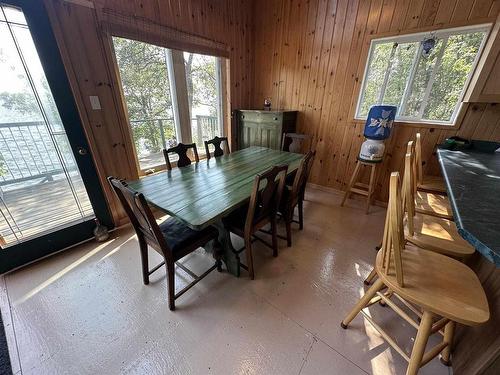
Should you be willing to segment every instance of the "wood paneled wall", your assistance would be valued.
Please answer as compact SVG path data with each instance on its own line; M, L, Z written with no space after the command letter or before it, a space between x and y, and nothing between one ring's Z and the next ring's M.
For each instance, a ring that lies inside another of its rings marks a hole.
M230 64L230 95L229 99L231 108L244 108L250 106L252 63L251 2L246 0L139 0L45 0L46 5L68 74L87 136L91 145L91 150L116 223L122 223L125 216L114 198L105 178L110 175L127 179L137 178L138 174L131 146L131 140L116 78L110 49L104 33L100 16L104 9L118 12L121 17L134 17L141 21L136 23L140 33L141 23L146 31L151 24L168 27L224 44L229 52ZM100 98L102 110L91 110L89 99L89 95L96 95ZM147 36L144 30L145 41Z
M300 110L298 129L314 136L318 153L311 177L312 183L343 190L352 173L363 138L362 134L364 124L353 120L353 109L357 100L370 41L375 35L403 34L431 28L441 28L493 21L500 10L500 0L281 0L269 1L259 0L254 3L255 20L254 27L255 62L252 107L261 108L264 98L270 97L275 107ZM500 107L492 104L469 104L459 131L440 127L413 127L398 123L387 146L387 155L379 172L376 195L379 200L386 201L389 172L401 169L404 145L417 131L422 132L424 171L431 174L440 173L433 152L436 144L445 138L456 134L467 137L500 140Z

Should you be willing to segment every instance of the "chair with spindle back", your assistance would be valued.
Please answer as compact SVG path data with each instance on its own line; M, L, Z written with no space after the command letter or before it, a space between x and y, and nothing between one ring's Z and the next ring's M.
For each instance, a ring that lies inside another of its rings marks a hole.
M287 246L291 246L292 242L291 235L291 222L297 222L301 231L303 228L303 203L307 181L316 153L310 150L302 160L296 172L292 186L285 186L279 208L279 212L285 221ZM298 221L294 220L294 212L296 207L298 207L298 213L299 219Z
M454 222L449 220L416 212L415 207L414 188L413 190L415 176L414 159L412 154L408 153L405 156L405 165L402 189L404 208L407 214L406 218L405 237L408 241L420 247L446 255L462 261L473 254L476 250L471 245L460 236Z
M287 173L288 166L285 165L281 166L275 166L263 173L255 176L254 183L249 204L235 211L222 220L228 230L243 238L245 245L240 250L235 250L235 254L238 262L238 268L237 273L239 276L240 267L247 269L251 279L254 279L254 271L252 249L252 240L255 239L259 240L272 249L274 258L278 255L277 232L276 218L279 205L285 184L285 177ZM271 245L254 234L268 224L271 225L272 244ZM247 265L241 264L239 255L244 249L246 252Z
M448 205L446 196L437 196L431 193L419 192L415 183L417 170L415 156L414 141L408 141L404 163L405 165L402 190L403 204L407 214L407 218L406 239L412 243L428 250L433 251L447 255L459 260L464 260L474 253L475 249L459 235L458 231L453 222L453 217L450 217L451 213L451 208L447 209ZM376 276L375 270L373 270L363 282L369 286ZM440 202L436 209L426 202ZM439 214L448 213L447 219ZM427 199L422 199L423 195ZM437 215L434 210L438 211Z
M421 141L421 134L417 132L415 142L415 159L417 180L416 181L417 189L421 191L439 194L446 195L446 186L443 178L439 176L432 176L423 174L422 150Z
M282 141L282 151L297 153L306 153L312 151L312 136L307 134L293 133L284 133Z
M418 190L417 185L417 178L418 162L415 161L412 168L414 177L412 180L412 189L414 193L415 207L416 212L434 216L454 221L453 214L449 200L445 195L432 193ZM412 158L416 159L415 141L409 141L407 145L407 153L411 154Z
M366 319L397 352L408 362L407 375L416 375L419 369L440 353L442 362L449 366L455 324L476 325L484 323L489 319L490 313L485 293L479 280L474 272L464 264L452 258L407 244L404 237L403 217L404 213L399 185L399 172L392 172L390 179L390 191L383 245L377 256L375 268L378 278L340 324L345 330L352 320L361 312ZM418 330L411 354L407 354L364 310L381 300L412 326ZM443 341L425 353L425 349L429 336L436 333L443 334ZM393 302L387 295L395 296L405 308ZM406 308L420 318L420 323L408 314ZM381 291L385 288L389 289L385 292Z
M214 147L213 157L218 157L224 155L225 153L228 154L230 153L229 145L227 137L220 137L216 136L212 139L204 142L206 153L206 157L208 161L211 157L211 155L209 150L209 146L211 143ZM223 142L225 145L225 151L221 146Z
M191 148L194 155L195 161L199 163L199 158L197 150L196 143L186 144L180 143L176 146L168 149L163 149L163 154L165 159L166 165L167 170L172 170L172 166L169 157L169 153L174 153L178 155L177 167L184 167L190 165L192 162L190 158L188 157L187 153Z
M215 269L221 270L220 253L221 249L218 240L218 231L211 226L200 231L195 231L173 218L169 218L158 225L149 207L143 194L131 190L125 182L109 176L108 180L119 199L137 234L141 257L143 281L145 285L149 284L149 276L162 266L166 265L169 309L175 311L175 300ZM201 247L206 245L213 240L214 255L217 259L215 264L199 276L177 261ZM175 294L175 264L195 280ZM150 270L148 262L148 246L154 249L163 257L164 261Z

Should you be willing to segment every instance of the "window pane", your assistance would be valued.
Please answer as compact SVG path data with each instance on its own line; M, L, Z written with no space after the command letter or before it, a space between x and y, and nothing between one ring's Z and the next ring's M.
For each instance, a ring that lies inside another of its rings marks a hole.
M454 111L461 98L461 94L467 79L471 72L475 58L479 50L484 35L483 31L471 34L466 34L450 36L447 43L440 67L437 71L427 106L424 112L424 119L431 120L450 121Z
M374 46L366 79L366 83L364 88L363 97L358 115L364 117L366 117L371 106L378 103L381 88L383 84L384 78L389 62L389 57L393 48L394 43L390 42L391 43L381 43Z
M366 118L370 106L378 104L396 105L399 109L395 120L410 121L429 121L451 123L455 120L458 106L463 97L464 89L477 61L481 46L488 32L489 25L470 28L440 30L372 41L371 51L356 113L356 118Z
M18 8L13 7L4 5L2 5L2 8L6 18L8 22L16 23L26 25L26 20L22 11Z
M428 56L420 55L414 78L411 84L407 102L402 107L400 110L400 116L411 117L418 117L424 95L430 79L440 50L443 44L443 40L438 38L438 41L430 52Z
M216 57L187 52L184 52L187 88L192 130L192 139L197 145L199 153L205 154L204 141L211 139L216 136L221 136L218 115L218 110L220 105L218 91L218 78L217 70L218 66Z
M25 61L29 62L28 69L34 86L36 90L45 116L51 130L59 132L64 131L64 128L51 92L42 66L37 53L36 48L30 34L29 30L26 26L14 25L10 25Z
M117 37L113 37L113 41L131 128L140 169L145 170L165 163L162 153L162 148L167 148L176 144L177 139L173 117L173 112L169 81L169 74L167 68L167 49L146 43Z
M413 61L415 57L416 50L419 48L418 43L406 43L402 44L399 44L395 52L392 62L391 69L382 103L389 105L394 105L399 107L401 100L403 96L407 81L409 77Z

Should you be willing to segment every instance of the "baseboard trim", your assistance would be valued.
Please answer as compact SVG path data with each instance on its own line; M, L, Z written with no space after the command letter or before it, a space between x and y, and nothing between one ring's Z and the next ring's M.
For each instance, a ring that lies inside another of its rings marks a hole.
M307 186L314 189L329 193L331 193L342 196L344 195L345 191L335 188L316 184L308 182ZM380 201L378 200L374 200L372 204L381 207L387 208L387 202ZM356 194L352 194L350 198L359 201L364 201L365 199L360 196Z

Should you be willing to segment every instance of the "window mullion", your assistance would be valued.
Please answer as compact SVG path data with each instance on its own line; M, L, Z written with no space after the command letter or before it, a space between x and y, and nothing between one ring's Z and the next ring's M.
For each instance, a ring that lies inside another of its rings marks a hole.
M219 135L224 136L224 128L223 117L224 119L223 112L224 114L223 107L223 103L222 70L221 57L215 57L216 67L216 81L217 113L217 117L219 129Z
M418 119L422 119L424 111L426 107L435 78L436 73L440 66L448 40L448 35L443 40L441 48L437 55L435 63L432 70L430 78L428 83L420 106L418 115Z
M400 115L404 114L406 110L407 102L413 86L413 83L420 58L422 50L422 43L420 43L417 49L414 57L412 63L409 76L406 82L405 87L398 111Z
M391 68L392 68L393 60L397 47L396 43L395 43L392 48L388 63L384 77L384 79L379 96L378 100L378 104L382 104L382 101L384 96L388 81Z
M172 97L172 102L174 109L174 118L177 113L176 130L178 133L178 142L191 143L192 141L191 121L190 116L189 103L187 89L185 65L183 53L182 51L174 50L169 50L171 55L171 65L169 68L172 73L172 79L169 80L173 82Z

